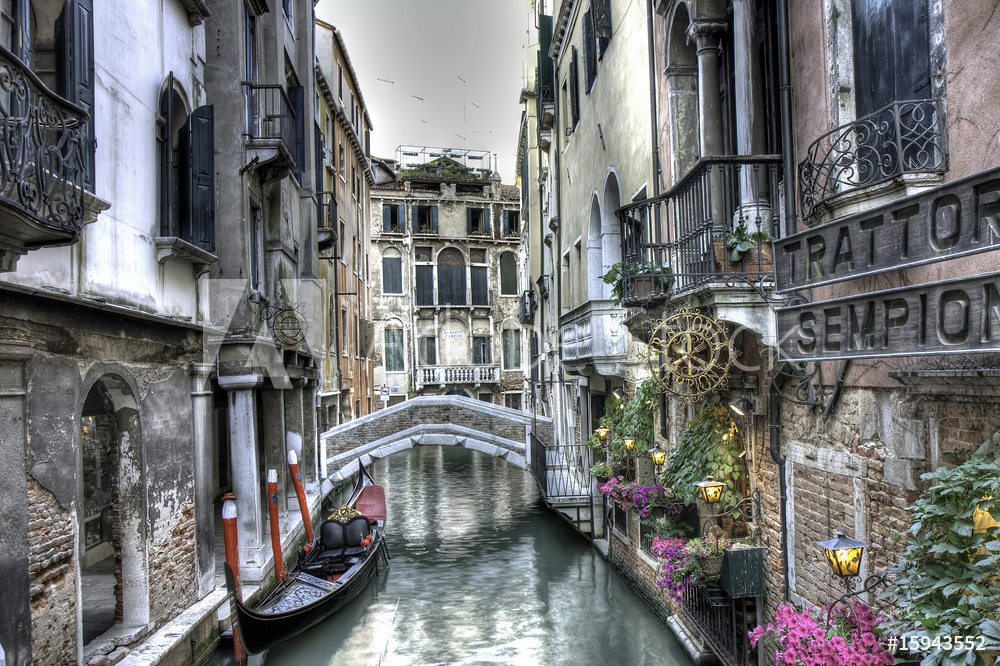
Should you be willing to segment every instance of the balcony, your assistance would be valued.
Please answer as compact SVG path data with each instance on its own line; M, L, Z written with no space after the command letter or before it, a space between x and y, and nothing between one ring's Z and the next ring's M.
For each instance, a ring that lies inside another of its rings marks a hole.
M893 103L867 116L828 132L810 145L806 158L798 165L801 213L806 219L825 203L840 195L876 185L906 174L942 174L947 169L944 145L945 116L936 100L914 100Z
M664 194L618 209L622 227L622 306L649 311L665 302L704 295L715 304L729 302L736 311L747 306L747 294L759 293L773 281L773 257L771 243L763 239L778 236L780 210L777 204L781 177L781 157L777 155L708 157L700 159L682 179ZM743 251L733 249L744 240Z
M297 149L298 119L289 97L282 86L277 84L262 84L243 82L247 117L246 145L248 162L267 170L266 180L277 180L286 176L296 168L295 154Z
M90 119L86 111L51 92L32 71L7 49L0 45L0 131L3 137L0 152L0 272L15 270L17 259L29 250L75 243L83 226L94 221L99 211L108 207L82 189L90 144L86 127Z
M610 301L590 300L560 318L561 338L561 359L564 366L572 373L590 376L595 374L620 376L625 370L626 354L625 330L622 311Z
M337 240L338 230L336 225L338 218L338 205L336 199L335 192L329 191L321 191L317 193L317 238L318 248L321 253L334 246Z
M427 386L438 386L443 387L456 384L472 384L476 385L498 383L500 376L500 367L498 363L488 365L449 365L425 366L417 368L418 378L418 389Z

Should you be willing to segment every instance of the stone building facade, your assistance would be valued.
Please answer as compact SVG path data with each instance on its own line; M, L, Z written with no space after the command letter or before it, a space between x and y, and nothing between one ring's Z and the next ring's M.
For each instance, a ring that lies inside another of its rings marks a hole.
M318 114L316 179L322 217L319 221L322 236L320 269L324 303L328 309L327 320L316 323L323 332L319 421L321 431L344 421L371 413L377 396L373 395L371 271L371 219L370 188L375 184L369 155L371 120L342 36L338 28L316 20L316 70Z
M502 184L492 169L489 152L404 146L398 150L396 178L372 188L372 219L375 385L389 398L375 407L394 404L414 395L460 394L524 410L528 339L519 318L520 297L526 276L519 190Z

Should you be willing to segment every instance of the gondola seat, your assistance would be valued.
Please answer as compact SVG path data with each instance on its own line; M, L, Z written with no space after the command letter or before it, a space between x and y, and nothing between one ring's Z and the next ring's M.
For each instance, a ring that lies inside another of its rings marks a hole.
M365 538L371 535L371 524L368 518L364 516L357 516L348 522L344 528L346 544L343 550L344 557L360 556L365 552L366 548L364 544Z

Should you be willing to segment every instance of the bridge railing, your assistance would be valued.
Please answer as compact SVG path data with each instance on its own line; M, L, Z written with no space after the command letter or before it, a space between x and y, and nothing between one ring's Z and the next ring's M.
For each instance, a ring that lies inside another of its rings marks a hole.
M591 492L590 451L585 444L563 445L546 445L532 433L530 433L531 450L530 457L531 469L546 499L589 498Z
M424 366L418 368L419 385L475 384L490 383L495 383L499 381L500 373L500 364L485 364L483 365L450 365Z

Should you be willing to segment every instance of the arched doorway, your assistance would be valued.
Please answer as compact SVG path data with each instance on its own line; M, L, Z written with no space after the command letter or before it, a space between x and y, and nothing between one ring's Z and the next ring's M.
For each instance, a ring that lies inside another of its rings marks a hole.
M610 289L604 285L602 277L609 269L610 265L604 259L602 231L601 208L599 199L596 191L592 196L587 241L588 279L588 297L592 300L597 300L609 297Z
M621 261L621 228L619 220L615 212L621 205L620 187L615 171L611 169L605 181L600 218L600 235L603 252L603 262L607 268ZM612 285L602 284L604 290L603 297L607 299L611 298Z
M467 304L466 295L466 279L464 258L461 252L453 248L449 248L441 251L438 257L438 305L463 305Z
M115 625L136 626L147 624L149 620L149 593L144 534L145 499L139 412L132 388L120 375L106 374L93 383L80 411L79 496L79 557L84 645L88 643Z

